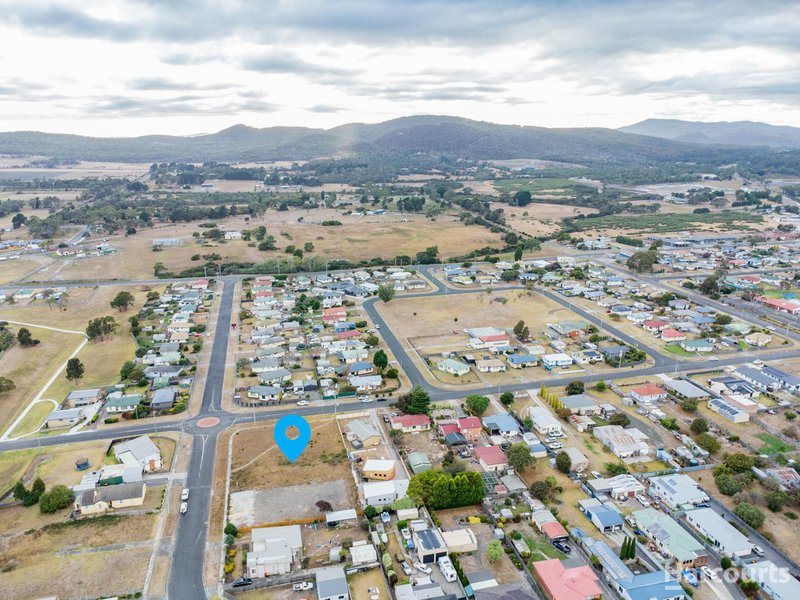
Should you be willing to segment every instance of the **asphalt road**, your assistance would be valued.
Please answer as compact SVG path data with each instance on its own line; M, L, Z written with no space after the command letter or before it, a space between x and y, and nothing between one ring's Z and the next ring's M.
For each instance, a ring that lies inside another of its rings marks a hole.
M237 423L275 420L287 414L313 415L378 408L382 404L353 402L316 405L302 408L293 406L269 411L254 411L252 416L225 412L221 406L228 341L232 331L230 326L234 285L241 276L222 277L223 287L219 313L212 345L209 369L198 416L160 424L157 419L146 419L123 428L106 429L54 436L0 442L0 451L50 446L96 440L126 437L168 431L182 431L194 437L186 484L190 491L189 511L180 518L176 533L177 537L168 586L170 600L195 600L208 597L203 581L207 531L217 439L220 432ZM534 385L558 386L577 379L585 381L604 380L652 375L687 369L698 371L745 363L754 357L750 354L742 354L717 361L686 362L677 358L673 361L604 322L597 316L571 304L567 298L547 290L536 290L615 336L648 352L655 362L653 366L619 370L602 375L554 377ZM429 383L411 360L406 350L376 310L377 297L364 301L364 308L374 323L379 324L382 337L413 385L421 385L429 392L433 400L459 399L466 393L490 394L531 389L531 382L466 390L449 390L436 387ZM477 291L447 289L442 282L430 274L431 266L420 266L419 270L436 288L434 292L404 296L404 298L444 294L456 296ZM800 349L768 355L770 361L800 357ZM204 429L197 426L198 420L211 416L219 417L220 422L216 427ZM776 564L789 564L767 542L761 544L775 559ZM119 285L125 282L101 282L100 285ZM516 285L494 290L521 289ZM708 299L700 298L705 305L715 305ZM736 315L745 320L758 321L743 315ZM154 280L161 284L169 280Z

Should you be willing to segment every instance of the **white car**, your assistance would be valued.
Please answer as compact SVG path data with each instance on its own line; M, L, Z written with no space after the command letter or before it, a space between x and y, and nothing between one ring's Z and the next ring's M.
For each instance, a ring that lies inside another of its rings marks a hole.
M314 589L314 584L311 582L305 581L293 584L293 591L306 591Z
M641 505L645 507L649 507L651 503L648 499L641 495L636 495L636 498Z
M596 479L602 479L602 474L596 471L591 471L591 475Z
M405 575L411 575L413 571L406 561L399 564L401 564L401 568L403 571Z
M419 562L415 562L414 567L421 572L426 573L424 574L429 575L432 573L432 569L428 566L424 564Z
M379 326L381 325L376 323L375 325L375 329L380 329L381 326Z
M365 396L363 396L360 398L360 402L363 403L369 403L373 402L373 399L369 397Z
M550 444L547 446L551 449L556 450L563 448L563 444L559 442L554 442Z
M306 406L310 405L310 401L306 400L301 400L296 403L297 406Z
M753 546L752 549L753 554L754 554L760 557L763 557L765 553L763 549L759 546Z
M711 580L715 580L717 579L717 575L709 567L704 565L700 569L704 576Z
M187 502L182 502L180 506L180 514L186 514L187 510L188 510L188 506Z
M712 356L707 358L709 359L707 360L712 361L719 361L719 358L715 356Z
M189 490L187 489L183 489L181 495L181 500L185 502L186 501L189 499Z
M409 540L411 539L411 535L410 531L406 528L402 528L400 531L402 536L405 540Z

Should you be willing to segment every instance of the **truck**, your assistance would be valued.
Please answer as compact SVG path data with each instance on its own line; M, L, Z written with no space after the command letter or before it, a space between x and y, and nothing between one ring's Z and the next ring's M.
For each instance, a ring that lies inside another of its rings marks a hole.
M293 591L306 591L313 590L314 586L313 582L304 581L302 582L294 583L292 587Z

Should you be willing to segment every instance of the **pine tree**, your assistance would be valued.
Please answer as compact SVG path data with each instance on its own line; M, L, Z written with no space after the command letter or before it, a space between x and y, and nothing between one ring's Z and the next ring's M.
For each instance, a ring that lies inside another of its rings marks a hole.
M636 540L635 538L631 538L631 542L629 550L629 558L631 559L635 559L636 555L637 547Z

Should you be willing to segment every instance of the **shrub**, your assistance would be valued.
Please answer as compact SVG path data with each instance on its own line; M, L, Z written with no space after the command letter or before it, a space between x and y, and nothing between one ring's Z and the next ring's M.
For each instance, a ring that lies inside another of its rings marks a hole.
M224 528L224 532L226 535L230 535L235 537L238 536L238 529L233 523L229 522L228 522Z
M54 513L59 510L68 507L72 502L74 497L72 491L67 487L63 485L56 485L49 491L43 494L39 499L40 509L42 513Z

